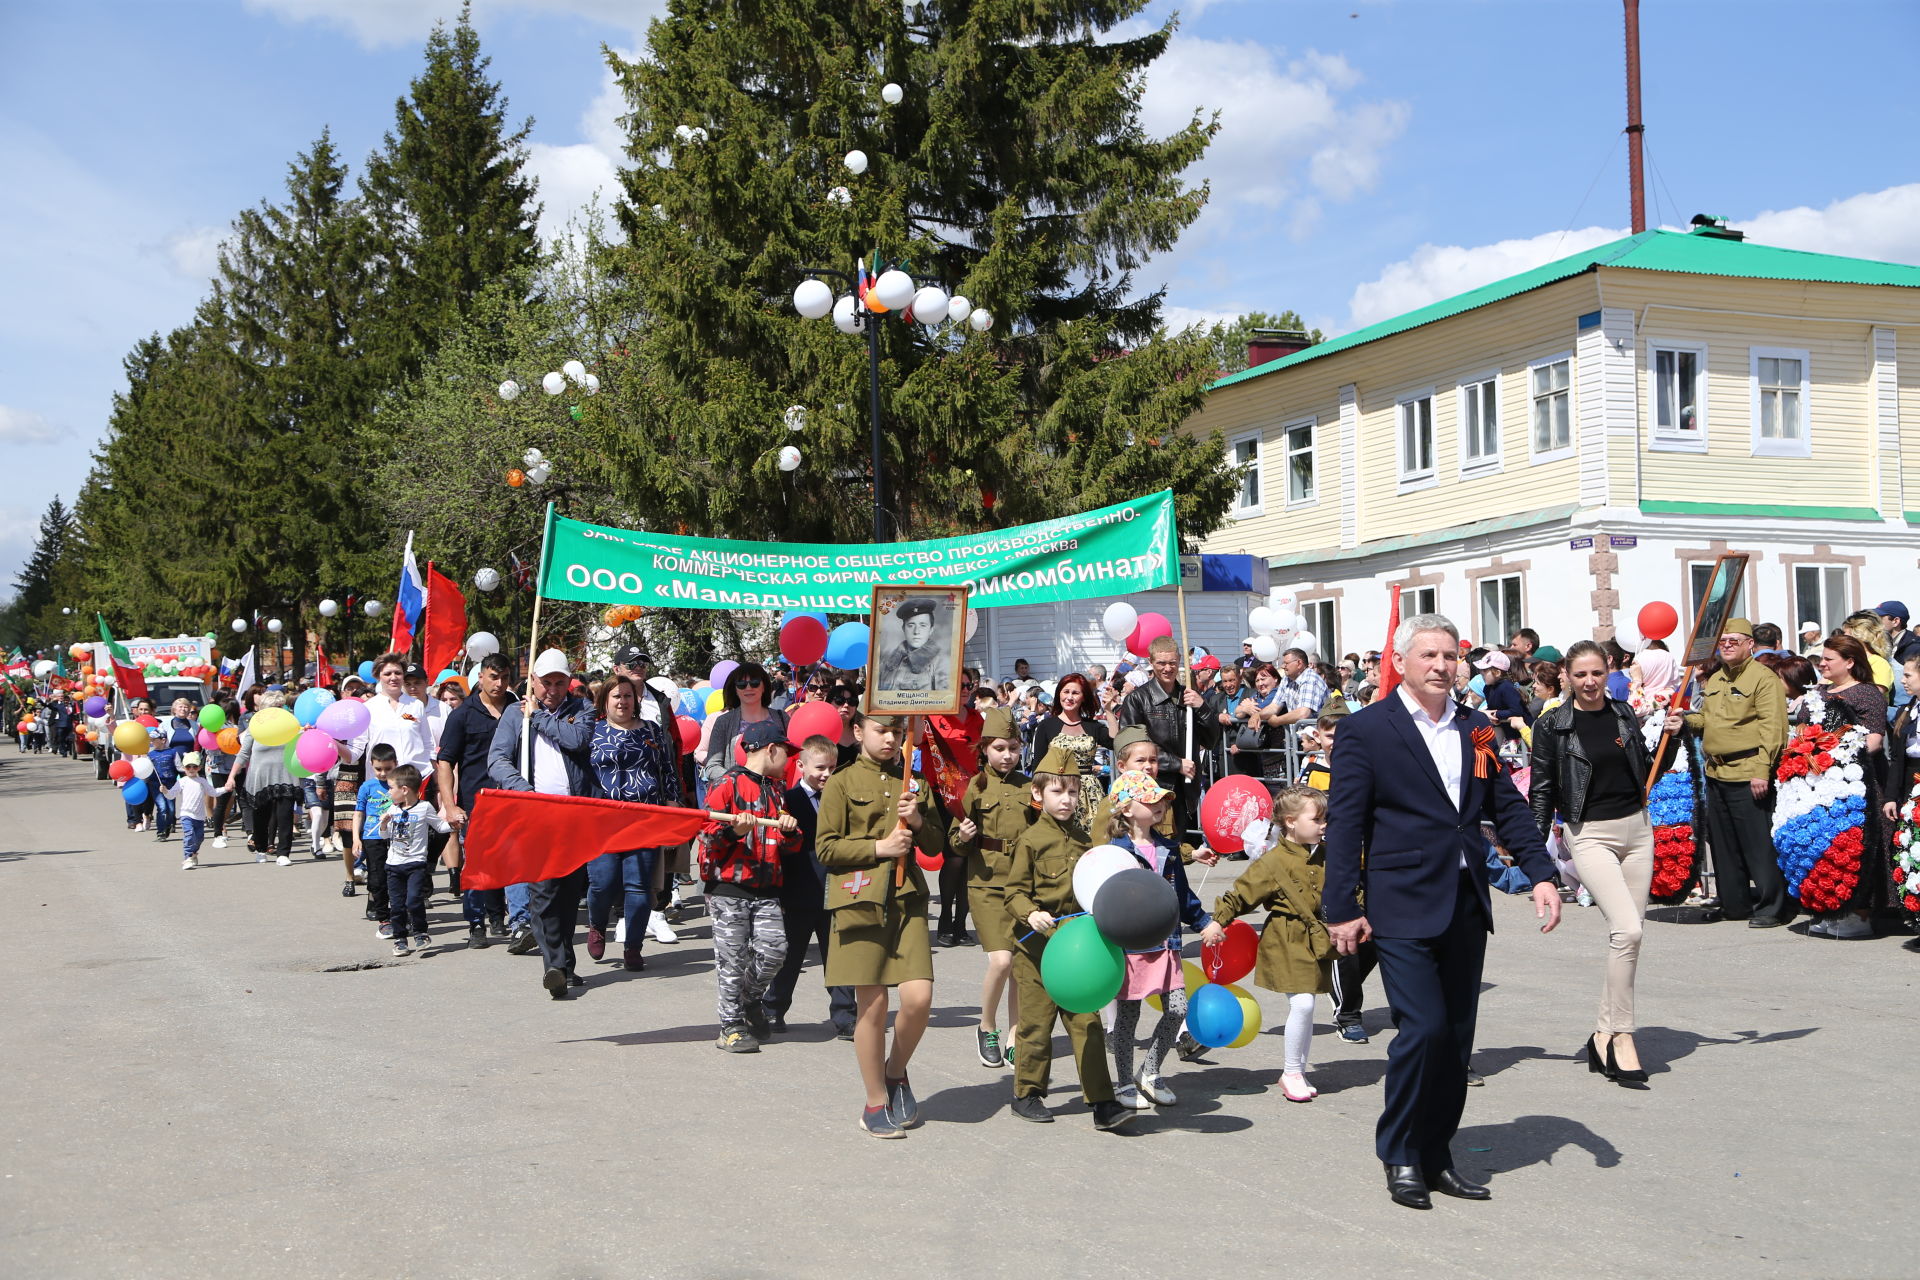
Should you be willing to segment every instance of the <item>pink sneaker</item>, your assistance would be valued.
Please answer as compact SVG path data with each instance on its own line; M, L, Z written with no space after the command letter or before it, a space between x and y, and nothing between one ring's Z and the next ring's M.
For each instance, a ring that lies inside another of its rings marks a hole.
M1312 1101L1317 1095L1317 1090L1310 1085L1303 1074L1290 1072L1282 1075L1281 1084L1284 1096L1291 1102L1304 1103Z

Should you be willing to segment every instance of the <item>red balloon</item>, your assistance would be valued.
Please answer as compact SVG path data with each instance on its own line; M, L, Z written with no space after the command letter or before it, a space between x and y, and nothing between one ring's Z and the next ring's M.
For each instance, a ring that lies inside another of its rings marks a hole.
M1273 801L1272 795L1260 780L1242 775L1230 775L1211 786L1202 799L1200 810L1201 825L1209 847L1218 852L1230 853L1240 851L1244 846L1243 833L1248 824L1257 819L1270 818Z
M818 662L825 656L829 633L816 617L799 616L788 621L780 630L780 651L787 660L797 666L807 666Z
M159 722L156 717L146 714L136 717L136 722L148 728L159 727Z
M122 759L113 762L108 769L109 777L116 781L126 781L131 779L135 776L133 767L130 761Z
M838 710L830 704L818 701L805 703L788 711L788 737L798 748L811 736L824 736L837 744L843 731L842 718Z
M1638 615L1637 622L1641 635L1648 640L1665 639L1675 631L1679 623L1678 614L1674 607L1664 602L1655 601L1643 606Z
M920 851L916 846L915 853L916 860L923 871L934 872L940 871L944 864L944 855L930 854Z
M702 730L701 723L688 716L683 715L676 717L676 726L683 754L691 753L697 748Z
M1226 927L1224 938L1218 947L1202 947L1201 968L1211 982L1223 984L1237 982L1253 971L1259 946L1259 934L1245 921L1235 920Z

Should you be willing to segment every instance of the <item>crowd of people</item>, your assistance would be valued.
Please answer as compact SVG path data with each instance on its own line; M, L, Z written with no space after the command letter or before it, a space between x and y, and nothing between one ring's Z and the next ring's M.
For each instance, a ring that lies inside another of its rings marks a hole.
M1902 603L1893 600L1791 650L1776 626L1728 620L1711 661L1689 671L1657 640L1633 654L1610 640L1552 648L1524 628L1503 644L1473 646L1437 615L1403 623L1391 649L1324 664L1293 648L1273 664L1154 642L1147 654L1038 682L1023 661L1002 681L965 668L958 715L926 717L912 743L906 718L862 714L860 673L739 661L715 690L660 674L639 645L621 646L607 671L581 671L558 649L535 655L524 692L512 662L497 653L435 688L405 654L386 654L334 691L365 706L365 728L313 774L248 732L254 716L297 699L301 683L215 692L232 729L211 748L191 698L157 711L137 698L118 713L147 725L146 798L126 805L127 829L181 840L181 868L241 837L256 862L341 859L341 889L398 957L435 946L429 900L443 871L469 946L541 956L541 987L564 1000L586 985L575 950L583 903L588 960L644 971L646 942L669 946L696 911L711 922L719 1049L751 1054L785 1031L811 946L821 963L829 1021L853 1045L866 1098L859 1123L876 1137L901 1137L919 1121L908 1069L930 1011L934 944L986 951L975 1046L983 1067L1011 1071L1014 1114L1046 1122L1052 1026L1065 1023L1082 1094L1102 1130L1176 1100L1166 1061L1207 1052L1185 1029L1189 932L1209 951L1239 914L1265 912L1254 982L1285 1000L1283 1096L1309 1103L1313 1010L1325 994L1342 1039L1365 1044L1364 983L1381 969L1401 1041L1444 1059L1421 1083L1390 1073L1380 1150L1395 1200L1416 1206L1430 1189L1476 1198L1433 1137L1431 1107L1458 1118L1452 1083L1475 1084L1465 970L1402 944L1458 931L1477 980L1488 886L1533 895L1550 929L1564 900L1598 907L1609 931L1598 1017L1580 1054L1606 1080L1643 1088L1648 1077L1635 1042L1634 981L1655 867L1648 783L1692 746L1700 773L1698 916L1776 928L1809 911L1808 936L1851 941L1914 925L1893 852L1920 769L1912 712L1920 689L1920 647ZM462 848L488 789L704 808L700 836L677 846L601 851L564 876L494 890L461 887ZM1073 868L1089 847L1114 845L1166 882L1180 909L1169 937L1127 957L1120 993L1104 1013L1067 1012L1052 1000L1040 963L1051 934L1076 914ZM1797 902L1769 820L1792 734L1863 729L1859 877L1842 901ZM1208 905L1189 883L1187 865L1217 863L1197 815L1207 787L1234 774L1260 780L1273 799L1265 836L1228 855L1252 863ZM1460 833L1457 903L1451 851L1428 882L1403 881L1381 831L1438 811ZM72 750L73 709L58 690L39 689L33 707L47 742L21 735L21 750ZM688 688L719 697L693 735L680 713ZM108 778L112 720L91 735L99 776ZM1136 1064L1140 1002L1162 1008ZM788 727L814 702L830 708L799 741Z

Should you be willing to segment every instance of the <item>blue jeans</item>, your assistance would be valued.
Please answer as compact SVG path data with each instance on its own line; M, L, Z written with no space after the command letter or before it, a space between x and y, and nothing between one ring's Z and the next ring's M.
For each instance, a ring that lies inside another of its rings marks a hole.
M170 834L175 824L176 808L174 802L160 791L157 779L152 782L151 791L154 801L155 827L157 834L163 835Z
M489 890L467 889L462 891L462 904L464 917L469 929L481 928L485 926L488 918L504 919L507 909L506 891L497 889Z
M616 901L622 901L622 914L626 923L625 946L638 947L643 941L651 913L651 890L658 854L657 848L604 853L588 863L587 915L589 928L606 930Z
M428 931L426 907L426 894L429 881L428 863L420 862L396 867L389 865L386 870L388 903L394 936L397 941L409 932L414 936L426 935Z
M201 819L183 817L179 820L183 832L182 847L183 858L195 857L203 842L206 822Z
M533 886L528 883L507 885L503 892L507 911L507 921L510 928L531 924L530 894Z

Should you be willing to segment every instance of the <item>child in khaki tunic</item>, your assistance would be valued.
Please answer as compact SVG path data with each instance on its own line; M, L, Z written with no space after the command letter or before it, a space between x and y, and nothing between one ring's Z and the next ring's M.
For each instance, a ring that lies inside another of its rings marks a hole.
M1262 930L1255 974L1257 986L1286 994L1290 1006L1285 1032L1285 1064L1281 1081L1284 1094L1291 1102L1310 1102L1317 1094L1305 1076L1312 1034L1312 1020L1316 994L1330 993L1334 951L1325 923L1320 919L1325 857L1319 845L1326 827L1327 794L1305 784L1283 788L1274 801L1273 821L1282 838L1242 874L1231 889L1217 900L1212 919L1202 933L1203 946L1218 946L1224 935L1224 925L1248 911L1263 907L1270 911Z
M901 752L905 716L855 716L854 727L862 755L827 781L817 812L816 855L827 874L825 906L831 914L832 941L824 970L827 986L855 986L857 1014L853 1041L867 1097L861 1124L874 1137L899 1138L921 1121L907 1075L909 1061L928 1024L933 973L927 915L929 893L914 853L915 846L931 854L947 852L946 831L931 787L903 782ZM890 987L899 991L891 1054L885 1043Z
M1002 1068L1013 1046L1000 1035L998 1016L1000 1002L1005 996L1008 1023L1018 1025L1018 990L1010 982L1013 947L1013 923L1005 908L1004 890L1012 846L1037 815L1030 797L1031 780L1016 768L1022 745L1012 711L995 707L985 712L981 731L983 767L970 781L961 799L962 818L952 831L954 851L968 862L968 893L978 937L987 962L975 1048L983 1067Z

